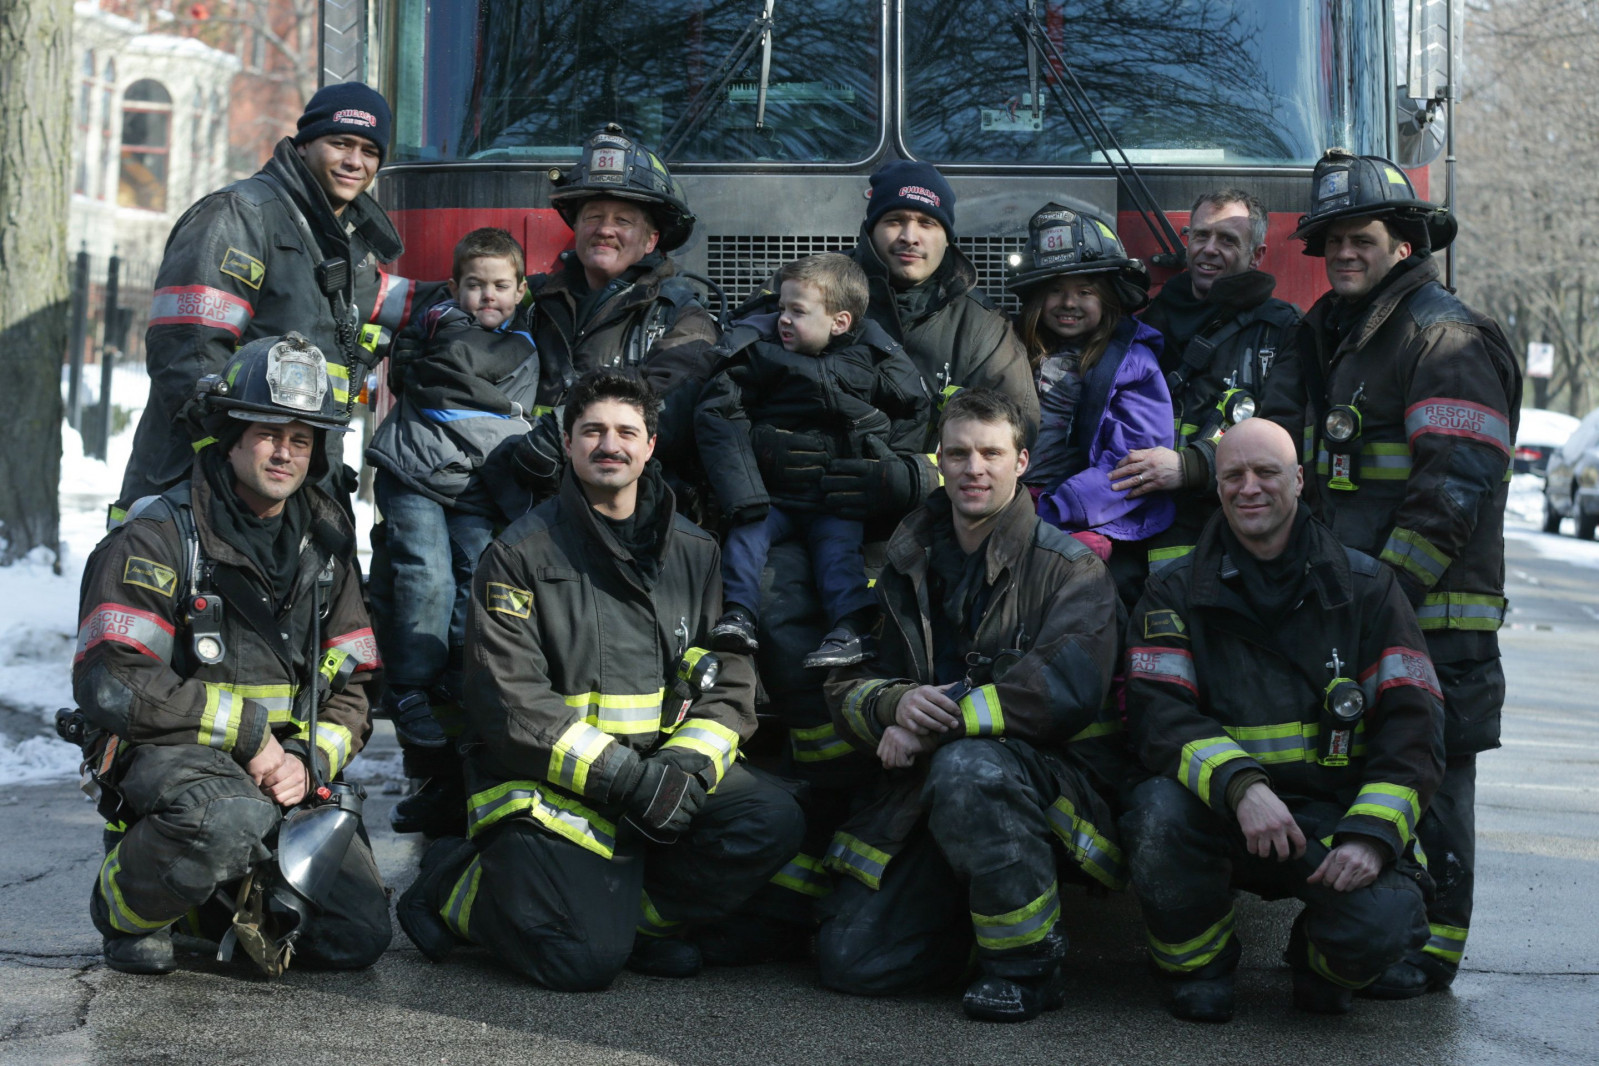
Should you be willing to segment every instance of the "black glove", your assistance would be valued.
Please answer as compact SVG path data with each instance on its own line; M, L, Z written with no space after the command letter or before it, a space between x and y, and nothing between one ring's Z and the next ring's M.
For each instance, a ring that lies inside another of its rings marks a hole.
M536 420L532 429L517 441L512 452L510 466L512 475L518 484L542 498L554 495L559 486L559 479L565 463L565 451L563 437L559 424L552 412Z
M913 457L896 457L888 460L855 459L835 459L829 462L820 483L824 511L845 518L860 520L887 515L900 516L914 507L922 495L921 464Z
M639 777L624 801L628 818L649 839L663 843L672 842L688 828L693 818L705 801L706 789L697 777L681 769L670 760L657 756L641 760Z
M793 510L806 511L819 511L823 504L820 485L830 454L825 439L815 434L788 432L767 423L759 423L751 431L751 441L760 474L774 503Z
M396 396L404 390L406 377L411 365L421 357L424 343L422 338L410 330L404 330L391 341L389 352L389 366L387 385Z

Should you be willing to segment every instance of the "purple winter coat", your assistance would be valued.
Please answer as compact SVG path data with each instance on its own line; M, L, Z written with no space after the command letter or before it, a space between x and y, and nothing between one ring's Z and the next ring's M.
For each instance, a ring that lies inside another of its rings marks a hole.
M1130 318L1124 320L1104 358L1111 358L1118 343L1128 344L1101 415L1088 440L1087 467L1046 489L1036 507L1040 518L1068 531L1092 530L1114 541L1137 541L1166 530L1174 520L1175 506L1168 493L1155 493L1134 499L1113 489L1109 474L1132 450L1173 446L1173 410L1169 392L1158 362L1164 339L1156 329ZM1043 450L1066 445L1065 434L1052 432L1050 392L1042 398L1042 426L1038 442L1039 461L1049 461ZM1092 414L1079 402L1076 418ZM1126 325L1134 326L1130 340L1126 336ZM1089 388L1085 380L1083 401L1087 401Z

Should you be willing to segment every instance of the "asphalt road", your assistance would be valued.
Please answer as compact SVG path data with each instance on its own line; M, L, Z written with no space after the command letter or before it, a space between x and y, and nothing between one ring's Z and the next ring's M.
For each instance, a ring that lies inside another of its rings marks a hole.
M295 972L270 984L246 967L183 953L179 972L162 978L132 978L105 969L85 905L98 861L98 823L71 783L0 787L0 1064L273 1063L297 1064L480 1063L690 1063L824 1066L833 1063L1300 1063L1327 1066L1381 1062L1483 1064L1599 1062L1599 903L1599 745L1594 693L1599 689L1599 572L1540 557L1534 534L1507 544L1513 616L1502 638L1509 685L1504 747L1479 762L1479 861L1477 911L1463 971L1452 991L1402 1003L1360 1002L1345 1019L1308 1018L1289 1007L1288 974L1278 958L1295 905L1240 901L1240 931L1246 942L1238 1017L1228 1026L1200 1027L1171 1020L1146 970L1133 900L1064 896L1064 920L1073 942L1067 1007L1026 1026L1002 1027L967 1022L954 998L862 1000L820 990L810 969L795 965L712 971L684 983L624 974L606 994L564 995L543 991L500 970L481 952L465 949L441 967L426 962L397 930L393 947L374 969L346 976ZM368 801L379 866L396 889L409 883L419 844L387 832L388 794Z

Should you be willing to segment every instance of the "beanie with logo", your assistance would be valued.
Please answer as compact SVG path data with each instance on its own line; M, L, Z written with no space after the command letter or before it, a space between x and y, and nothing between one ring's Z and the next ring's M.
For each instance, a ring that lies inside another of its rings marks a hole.
M931 216L941 224L949 237L953 240L955 195L947 180L931 165L923 162L895 161L880 168L870 178L870 197L866 218L866 226L869 232L886 213L896 210L912 210Z
M303 145L322 137L343 133L357 134L373 142L378 148L381 161L386 155L392 123L392 113L388 104L376 90L360 82L346 82L323 87L314 94L298 121L298 130L292 141L296 145Z

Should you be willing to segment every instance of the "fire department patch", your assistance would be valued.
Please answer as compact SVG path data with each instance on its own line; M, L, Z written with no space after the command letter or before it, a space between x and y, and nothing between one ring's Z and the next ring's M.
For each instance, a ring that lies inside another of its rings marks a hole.
M259 290L265 273L265 266L260 260L234 248L229 247L219 268L221 273L234 277L254 289Z
M486 591L486 609L525 619L530 617L533 594L530 590L518 588L500 582L489 582Z
M124 582L151 590L169 598L173 597L176 587L176 574L173 569L151 560L139 557L130 557L127 561L124 572Z
M1187 640L1186 625L1175 610L1156 610L1145 615L1144 624L1144 639L1151 639L1163 637L1172 637Z

